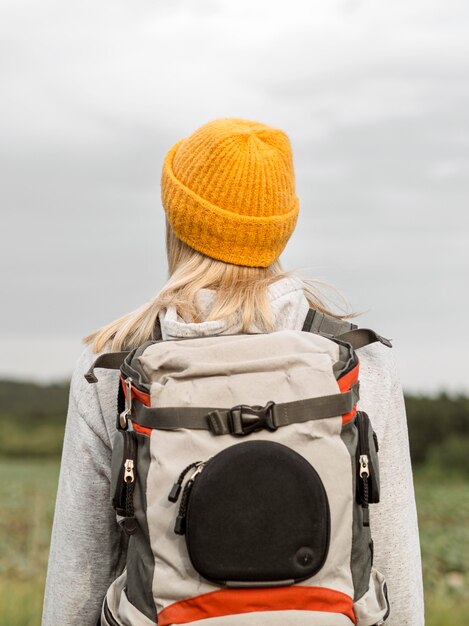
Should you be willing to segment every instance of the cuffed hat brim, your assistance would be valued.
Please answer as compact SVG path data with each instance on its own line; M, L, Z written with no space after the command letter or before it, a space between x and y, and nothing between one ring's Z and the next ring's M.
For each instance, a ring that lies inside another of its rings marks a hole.
M179 146L183 140L174 145L166 155L163 167L161 185L162 202L168 219L176 236L192 248L210 257L229 263L254 267L265 267L271 264L283 251L295 227L299 211L298 197L294 196L290 209L285 213L266 216L252 216L223 209L209 202L186 186L174 175L173 160Z

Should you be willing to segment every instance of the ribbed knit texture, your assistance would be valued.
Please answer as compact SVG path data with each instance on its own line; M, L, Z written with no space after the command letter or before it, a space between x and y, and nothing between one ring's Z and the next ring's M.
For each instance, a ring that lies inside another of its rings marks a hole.
M257 122L231 118L215 120L204 125L188 137L176 143L165 156L161 184L162 202L169 221L177 237L196 250L218 260L238 265L265 267L271 264L282 252L295 227L300 204L296 195L292 153L289 139L283 131Z

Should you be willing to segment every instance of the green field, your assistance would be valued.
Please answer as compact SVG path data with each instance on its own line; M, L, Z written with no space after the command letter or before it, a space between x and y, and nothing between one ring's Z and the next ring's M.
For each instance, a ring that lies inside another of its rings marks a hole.
M447 479L422 473L416 474L414 483L416 494L422 554L425 597L426 626L459 626L468 623L469 603L469 483L461 478Z
M0 626L39 626L42 609L42 603L51 527L57 484L59 465L58 460L22 461L16 459L0 460L0 497L3 504L0 520Z
M0 626L38 626L40 621L48 548L58 474L58 461L6 459L0 461L0 496L3 506L0 526ZM452 626L466 624L469 613L469 528L467 522L469 518L469 484L461 479L455 479L444 482L441 478L417 473L415 479L424 569L427 626Z

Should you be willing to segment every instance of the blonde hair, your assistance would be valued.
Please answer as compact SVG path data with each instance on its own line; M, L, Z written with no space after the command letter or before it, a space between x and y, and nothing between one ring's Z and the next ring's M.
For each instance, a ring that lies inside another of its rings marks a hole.
M335 313L327 307L318 287L320 281L302 278L294 272L284 270L279 259L267 267L249 267L230 264L213 259L191 248L176 237L168 221L166 221L166 248L168 264L168 280L156 296L143 305L84 337L82 343L91 344L94 352L100 352L106 348L115 351L129 350L153 338L156 321L161 310L173 306L183 320L197 322L202 322L196 301L196 293L203 288L213 289L215 293L213 307L205 320L224 319L234 314L241 315L242 332L247 332L252 323L262 332L270 332L274 329L267 288L273 283L285 277L294 278L302 288L310 306L316 310L339 319L354 317L359 313L346 313L344 308L342 314ZM342 295L335 289L343 303L348 306Z

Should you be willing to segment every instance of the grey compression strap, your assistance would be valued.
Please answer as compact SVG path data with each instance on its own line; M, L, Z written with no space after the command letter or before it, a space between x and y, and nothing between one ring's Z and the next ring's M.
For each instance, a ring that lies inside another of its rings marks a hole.
M120 368L127 355L129 354L129 351L124 351L120 352L115 352L105 353L98 356L93 363L86 374L83 375L89 384L96 383L98 380L94 372L95 368L99 367L116 370Z
M215 435L221 435L230 434L242 436L261 428L272 430L294 423L300 423L312 420L338 416L350 412L359 399L359 382L351 387L350 391L341 393L278 404L270 402L264 407L244 405L235 406L230 409L205 407L147 407L138 401L134 401L134 415L130 417L141 426L158 429L167 430L182 428L200 430L209 430Z

